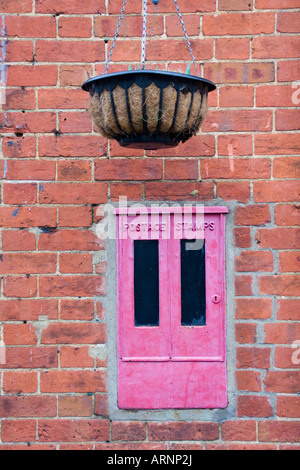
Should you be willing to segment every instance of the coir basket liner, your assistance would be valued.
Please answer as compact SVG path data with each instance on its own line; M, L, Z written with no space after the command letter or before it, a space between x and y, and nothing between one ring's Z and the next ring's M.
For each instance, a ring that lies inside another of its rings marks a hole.
M83 84L82 88L90 93L90 105L89 110L97 128L103 136L117 140L121 146L136 148L153 149L178 146L179 142L184 142L197 133L206 114L208 93L216 88L214 84L208 80L187 74L148 70L136 70L109 74L89 79Z

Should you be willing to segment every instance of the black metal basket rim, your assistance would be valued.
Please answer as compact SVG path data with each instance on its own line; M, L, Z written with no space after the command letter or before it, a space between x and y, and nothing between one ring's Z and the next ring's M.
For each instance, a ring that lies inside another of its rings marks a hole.
M132 78L136 75L142 76L143 75L150 76L152 75L169 77L171 81L173 77L174 78L184 79L195 83L200 82L206 84L209 92L210 92L216 89L216 85L214 83L207 79L200 77L183 73L166 71L156 70L152 70L149 69L145 70L132 70L112 73L93 77L84 82L81 88L86 91L90 91L90 85L94 82L104 81L120 77L122 80L122 77L127 78Z

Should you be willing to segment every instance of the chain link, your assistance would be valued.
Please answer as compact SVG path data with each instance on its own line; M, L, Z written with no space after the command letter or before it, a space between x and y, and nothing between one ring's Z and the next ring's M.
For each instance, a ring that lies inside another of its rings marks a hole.
M178 0L173 0L177 11L178 15L183 31L192 59L192 60L198 76L200 77L200 74L198 68L193 52L191 45L183 20L182 15L179 8L177 1Z
M147 0L143 0L143 26L142 49L141 61L142 63L142 69L145 69L146 53L146 42L147 20ZM177 1L178 0L173 0L176 8L177 12L183 31L194 66L196 70L198 76L200 77L199 70L195 59L191 45L184 23ZM117 37L118 37L120 25L123 18L126 4L128 0L123 0L123 3L120 15L118 21L116 30L113 39L108 57L105 68L104 73L106 75L111 59L111 58Z
M143 29L142 48L142 54L141 59L142 65L142 69L145 69L146 51L146 39L147 21L147 0L144 0L143 17Z
M104 74L106 74L111 60L111 58L115 44L116 40L118 36L120 25L123 18L124 13L127 0L124 0L123 3L116 30L114 35L112 44L110 50L109 55L107 60L106 65L104 72Z

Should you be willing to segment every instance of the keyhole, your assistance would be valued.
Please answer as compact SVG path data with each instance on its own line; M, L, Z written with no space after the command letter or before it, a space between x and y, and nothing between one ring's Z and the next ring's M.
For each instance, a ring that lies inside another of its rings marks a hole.
M216 304L220 302L220 296L215 294L212 299L212 302Z

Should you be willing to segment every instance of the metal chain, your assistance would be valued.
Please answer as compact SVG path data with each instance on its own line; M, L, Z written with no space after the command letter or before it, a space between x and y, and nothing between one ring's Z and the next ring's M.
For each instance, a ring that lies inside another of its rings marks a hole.
M111 60L111 58L115 44L116 40L118 36L120 25L123 18L124 13L127 0L124 0L123 3L116 30L114 35L112 44L110 50L109 55L107 60L106 65L104 72L104 74L106 74Z
M194 66L196 70L198 76L200 77L200 75L193 52L191 45L183 20L178 4L177 5L177 0L173 0L178 14L181 25L183 30L188 47L193 61Z
M142 54L141 59L142 65L142 69L145 69L146 51L146 39L147 21L147 0L144 0L143 19L143 29L142 48Z

